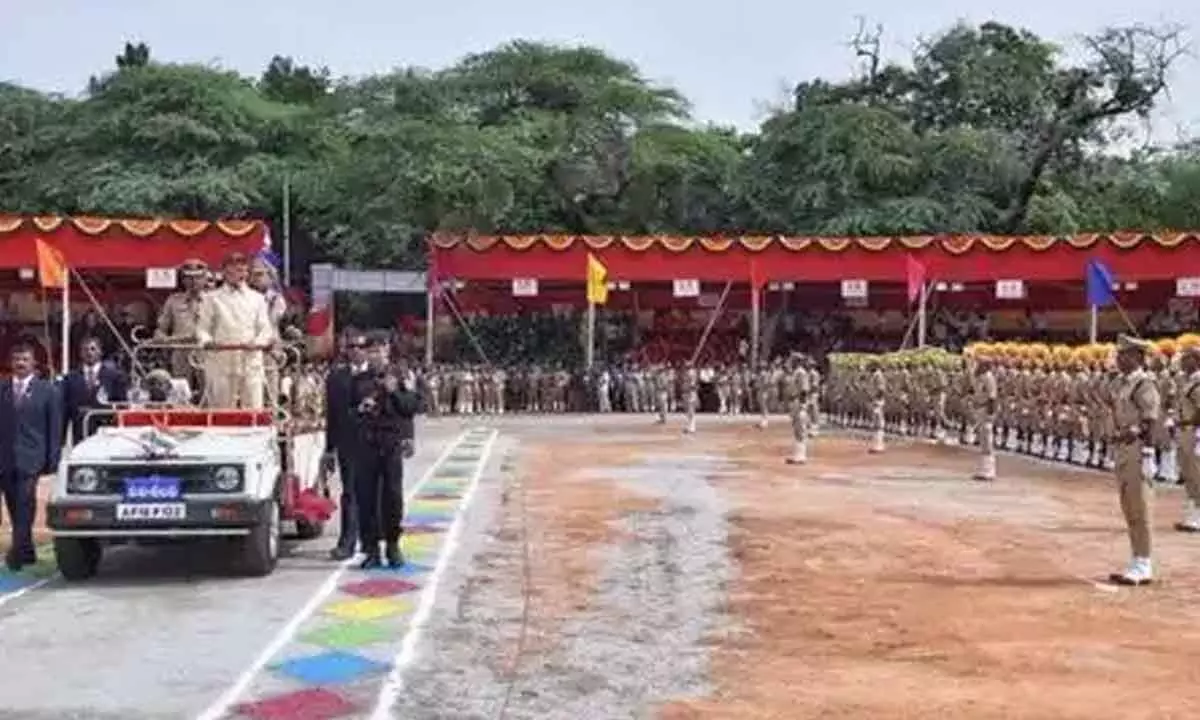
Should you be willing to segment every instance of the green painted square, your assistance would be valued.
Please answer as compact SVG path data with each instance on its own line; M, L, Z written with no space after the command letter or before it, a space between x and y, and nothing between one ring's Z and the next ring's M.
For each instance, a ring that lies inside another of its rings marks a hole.
M437 484L423 485L419 491L423 495L460 495L465 490L466 484L451 484L439 483Z
M384 641L394 636L397 633L378 621L348 621L325 625L301 636L301 640L308 643L334 649L354 648Z

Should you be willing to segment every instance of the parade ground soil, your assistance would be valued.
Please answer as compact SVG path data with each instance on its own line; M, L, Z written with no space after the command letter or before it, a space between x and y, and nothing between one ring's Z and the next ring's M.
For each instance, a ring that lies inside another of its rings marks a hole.
M882 456L869 456L862 439L828 432L813 442L808 466L785 466L790 433L782 421L763 432L744 422L702 421L697 436L680 436L678 423L656 427L641 419L576 421L547 418L503 422L514 441L490 520L452 612L433 621L429 667L414 668L400 716L436 717L418 710L436 700L442 717L847 718L1168 718L1190 716L1200 705L1200 539L1171 533L1182 498L1178 490L1160 491L1157 509L1159 581L1149 589L1116 589L1105 580L1129 555L1111 477L1004 456L998 481L987 485L968 480L976 456L965 450L894 442Z

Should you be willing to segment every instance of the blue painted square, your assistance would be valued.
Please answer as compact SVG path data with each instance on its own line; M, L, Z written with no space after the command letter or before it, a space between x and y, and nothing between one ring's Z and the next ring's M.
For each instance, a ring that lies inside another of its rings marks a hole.
M0 575L0 594L4 594L17 591L30 585L34 582L31 578L5 573Z
M328 651L316 655L298 658L275 665L274 670L310 686L321 686L351 683L375 675L386 673L391 669L390 664L382 663L351 653L339 651Z
M438 525L451 522L454 518L454 514L450 513L408 513L404 515L403 525Z
M375 568L366 572L369 574L376 574L394 577L408 578L419 577L432 572L433 568L429 566L411 562L407 562L401 567L397 568L387 567Z

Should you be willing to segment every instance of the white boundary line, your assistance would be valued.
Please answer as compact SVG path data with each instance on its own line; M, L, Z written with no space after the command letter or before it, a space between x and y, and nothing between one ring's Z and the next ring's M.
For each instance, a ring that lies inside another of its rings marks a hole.
M0 596L0 608L9 603L50 583L59 577L58 573L54 573L53 575L39 579L30 584L11 591Z
M415 659L417 646L421 633L431 617L441 578L455 552L465 524L464 519L480 480L489 463L498 434L498 430L491 430L490 435L482 447L476 466L445 539L437 562L422 590L422 595L394 661L392 670L380 689L375 709L370 720L389 720L392 716L392 708L403 688L405 668Z
M272 659L292 641L303 625L338 588L339 582L348 568L356 562L356 558L350 558L337 566L300 609L277 633L254 660L220 696L199 715L196 720L221 720L241 698ZM436 471L470 432L466 431L450 441L417 482L409 488L404 501L409 502L432 477Z

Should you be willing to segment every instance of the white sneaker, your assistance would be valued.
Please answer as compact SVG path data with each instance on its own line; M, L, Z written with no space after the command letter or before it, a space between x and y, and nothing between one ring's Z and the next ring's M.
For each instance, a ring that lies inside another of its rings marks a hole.
M1147 585L1153 582L1152 561L1148 558L1133 558L1128 567L1123 572L1110 574L1110 580L1118 585L1133 586Z
M1200 509L1195 502L1189 498L1185 502L1182 521L1176 524L1175 529L1181 532L1192 533L1200 533Z
M869 453L876 454L883 453L885 449L884 442L884 433L881 431L876 431L873 435L873 439L868 449Z
M972 479L979 481L989 482L996 480L996 458L994 454L981 456L979 470L974 474Z
M794 443L792 455L786 460L787 464L796 465L806 464L807 460L807 443L804 441L798 441Z

